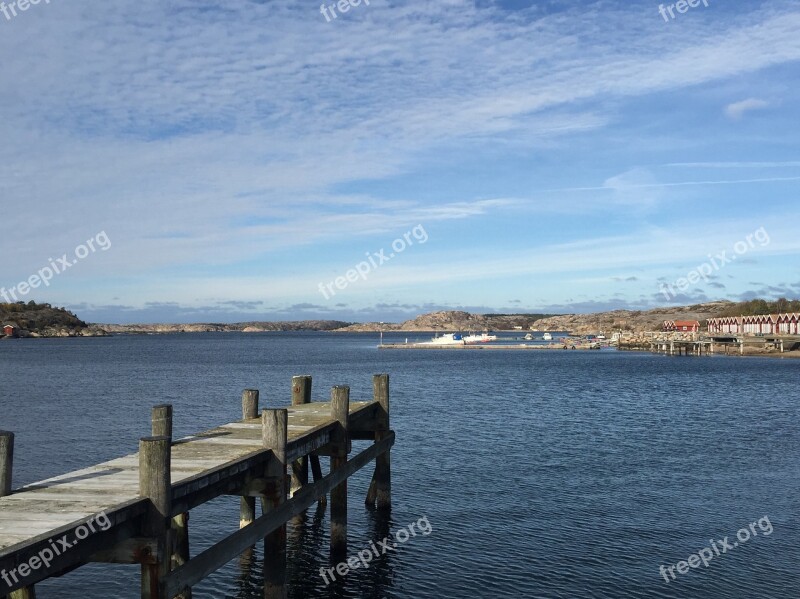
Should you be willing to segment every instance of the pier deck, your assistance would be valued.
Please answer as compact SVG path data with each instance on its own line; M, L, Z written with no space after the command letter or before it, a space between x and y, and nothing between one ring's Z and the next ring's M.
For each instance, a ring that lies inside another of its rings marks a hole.
M310 377L294 399L295 405L279 410L265 410L261 417L247 418L166 443L168 456L164 460L167 502L162 502L162 513L154 518L153 506L161 500L144 491L154 474L148 457L139 452L11 490L0 490L0 597L33 597L33 585L43 579L63 574L90 561L143 564L143 597L173 597L175 589L187 589L237 554L235 546L201 554L205 562L193 571L188 554L188 530L176 530L175 521L185 517L189 510L225 493L242 497L242 529L256 522L254 500L260 497L265 514L279 505L294 502L295 506L285 506L282 515L249 537L262 537L280 527L285 521L342 484L340 480L387 451L395 437L388 429L388 379L375 378L376 399L368 402L349 402L349 388L335 388L331 402L310 402ZM141 443L171 438L172 406L157 406L153 415L153 435L168 431L169 436L143 439ZM351 462L346 462L350 439L384 440ZM0 449L5 465L0 467L10 475L14 436L4 432ZM144 568L164 563L164 553L172 560L172 568L145 576ZM322 478L318 455L332 455L331 475ZM274 431L267 417L278 416L278 446L269 447ZM291 465L293 499L287 499L286 470ZM152 527L154 519L172 532L159 535ZM180 580L168 580L176 565L184 567ZM244 413L257 414L257 392L254 406L243 406ZM308 484L308 461L310 457L315 483ZM255 541L242 536L238 543L244 549ZM185 543L184 555L177 556L182 531ZM145 592L145 577L152 589ZM281 436L281 415L285 429ZM180 526L187 528L187 516ZM341 504L330 508L341 511ZM215 567L209 571L209 559Z

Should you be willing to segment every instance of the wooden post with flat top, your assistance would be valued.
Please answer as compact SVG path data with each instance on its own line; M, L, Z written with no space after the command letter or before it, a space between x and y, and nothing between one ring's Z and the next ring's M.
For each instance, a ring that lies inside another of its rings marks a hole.
M262 444L273 452L266 469L267 485L264 495L264 508L267 513L276 509L286 501L287 492L286 483L286 448L288 437L288 411L284 409L271 409L262 411ZM285 523L265 537L264 562L264 599L283 599L287 598L286 577L286 525Z
M331 435L331 473L346 466L349 442L348 431L349 409L349 400L350 390L349 386L336 386L332 388L331 399L331 416L333 420L337 421L338 425ZM330 493L330 512L331 530L330 534L331 550L331 557L334 563L346 558L347 548L347 479L332 489Z
M171 570L188 562L190 558L189 539L189 513L185 512L172 518L171 526L174 542L170 564ZM167 436L172 440L173 434L173 406L169 404L163 404L152 407L152 437ZM191 588L187 588L179 595L179 599L191 599L192 593Z
M170 570L170 556L169 528L171 505L171 439L167 436L154 436L141 439L139 445L139 494L150 500L142 531L144 536L156 539L158 544L158 554L155 564L142 564L141 599L167 599L163 593L162 582Z
M258 418L259 412L259 391L255 389L244 389L242 396L242 419L246 420ZM243 528L253 522L256 516L256 499L253 497L241 497L240 502L240 528Z
M294 406L307 404L311 402L312 377L308 375L302 375L292 377L292 405ZM291 467L291 479L290 496L292 496L304 486L308 483L308 474L309 460L308 456L304 456L292 462Z
M4 431L0 431L0 498L10 494L12 489L13 465L14 444L15 436L13 432Z
M387 510L391 508L391 476L390 453L387 451L376 458L375 471L367 495L365 504L371 507L376 505L378 509ZM388 436L390 430L389 383L389 374L375 374L373 378L373 392L374 400L380 404L380 413L375 434L375 441L379 442Z

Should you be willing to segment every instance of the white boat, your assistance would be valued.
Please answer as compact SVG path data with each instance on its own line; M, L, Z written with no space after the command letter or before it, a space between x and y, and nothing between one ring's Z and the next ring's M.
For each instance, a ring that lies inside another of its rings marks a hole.
M463 338L464 343L469 344L482 343L486 343L497 340L497 336L493 335L489 335L487 331L487 333L477 334L469 334Z
M460 333L448 333L440 336L436 336L429 341L421 343L420 345L464 345L465 341Z
M529 333L524 336L524 340L528 341L532 341L534 338L532 334L530 333Z
M543 336L543 340L547 341L551 341L553 338L551 333L547 332L545 332Z

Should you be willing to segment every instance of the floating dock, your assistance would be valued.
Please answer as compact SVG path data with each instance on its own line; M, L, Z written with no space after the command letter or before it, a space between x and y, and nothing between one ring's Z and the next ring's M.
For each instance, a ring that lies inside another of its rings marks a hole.
M365 503L383 511L391 508L390 450L396 437L389 427L389 378L386 374L373 376L373 401L351 403L349 386L333 387L330 402L311 402L311 376L293 377L291 407L259 411L259 390L245 390L242 396L242 419L178 440L172 441L172 405L155 406L152 413L152 436L140 440L139 452L12 490L14 433L0 431L0 598L33 599L37 582L65 574L89 562L135 564L141 568L141 598L149 599L191 598L191 587L260 541L265 539L264 596L269 599L286 597L286 523L316 502L325 503L330 493L331 557L339 562L347 556L347 478L374 460L375 469ZM189 552L189 511L221 495L240 496L240 529L194 557ZM351 440L372 440L372 446L350 459ZM323 475L319 456L330 456L330 473ZM256 517L256 499L260 499L263 515ZM309 484L309 464L315 481Z

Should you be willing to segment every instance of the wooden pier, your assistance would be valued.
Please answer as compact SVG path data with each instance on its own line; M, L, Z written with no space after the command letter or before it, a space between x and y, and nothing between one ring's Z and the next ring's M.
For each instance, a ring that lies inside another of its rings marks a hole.
M716 333L712 334L694 334L691 339L682 339L651 333L648 339L631 342L621 342L618 348L622 350L648 350L655 353L661 353L671 355L697 356L715 354L734 354L745 355L750 348L760 350L771 348L780 352L789 351L800 349L800 336L794 335L753 335Z
M264 539L264 597L269 599L286 597L286 523L316 502L325 503L330 494L331 560L339 561L347 556L347 478L374 460L375 469L365 503L383 511L391 508L390 450L396 437L389 427L389 376L382 374L373 376L373 401L351 402L349 386L334 386L329 402L311 402L311 376L292 378L291 407L264 409L259 416L259 391L245 390L242 397L242 419L178 440L172 440L172 405L154 406L152 414L152 436L139 440L140 452L12 490L14 434L0 431L0 598L35 599L35 583L62 575L90 562L137 564L141 569L141 599L191 598L191 587ZM189 511L221 495L240 496L240 522L228 537L195 556L191 556L189 542ZM374 443L357 455L349 458L352 440L369 440ZM330 456L330 472L324 476L319 456ZM256 515L256 499L261 501L262 515Z

